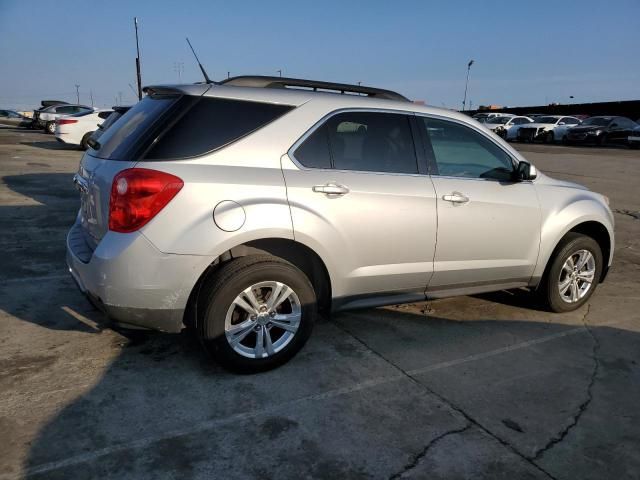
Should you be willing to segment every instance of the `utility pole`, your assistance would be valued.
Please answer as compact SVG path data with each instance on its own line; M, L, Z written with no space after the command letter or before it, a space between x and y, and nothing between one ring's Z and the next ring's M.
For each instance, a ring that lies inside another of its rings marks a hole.
M279 77L282 77L282 70L280 69L276 71L279 73Z
M138 30L138 24L137 17L134 17L135 34L136 40L136 48L137 52L136 63L137 85L138 89L138 99L141 100L142 98L141 74L140 57L139 47Z
M184 63L182 62L174 62L174 70L176 73L178 77L178 82L181 83L182 79L182 74L184 71Z
M93 97L92 90L90 90L90 97L92 109L94 106L94 101Z
M77 102L78 106L80 104L79 99L79 89L80 85L76 84L75 83L77 98Z
M118 105L122 105L122 93L124 92L120 91L119 90L118 95L119 100Z
M465 88L464 99L462 105L462 111L464 111L466 106L467 93L470 69L474 62L474 60L470 60L468 63L467 68L468 66L467 71Z
M228 71L227 73L227 77L229 80L230 76L230 71Z

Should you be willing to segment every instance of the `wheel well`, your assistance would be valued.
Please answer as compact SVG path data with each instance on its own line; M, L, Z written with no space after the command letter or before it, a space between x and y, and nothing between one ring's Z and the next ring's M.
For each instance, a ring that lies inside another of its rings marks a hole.
M592 238L597 242L601 249L604 263L601 276L599 281L602 282L605 278L608 271L608 263L611 250L611 243L608 231L601 223L594 221L589 221L576 225L566 233L579 233ZM548 260L543 277L545 277L555 255L562 240L561 238Z
M206 278L214 274L221 265L238 257L261 254L266 254L281 258L292 264L305 273L313 285L318 301L318 305L321 310L330 310L331 304L331 282L326 266L317 253L308 247L293 240L277 238L272 238L252 241L234 247L220 255L202 274L190 294L184 316L184 324L188 327L195 325L197 301L201 286Z

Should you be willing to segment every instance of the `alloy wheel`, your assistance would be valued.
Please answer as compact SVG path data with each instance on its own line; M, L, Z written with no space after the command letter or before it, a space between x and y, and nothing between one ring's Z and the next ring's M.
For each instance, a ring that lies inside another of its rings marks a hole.
M557 286L562 300L567 303L576 303L586 295L592 287L595 278L596 266L594 255L590 251L582 249L571 254L565 261L559 275Z
M228 343L235 352L245 357L258 359L273 356L287 346L294 337L299 328L302 314L300 301L297 294L286 284L275 281L266 281L252 285L238 294L227 311L225 322L225 335Z

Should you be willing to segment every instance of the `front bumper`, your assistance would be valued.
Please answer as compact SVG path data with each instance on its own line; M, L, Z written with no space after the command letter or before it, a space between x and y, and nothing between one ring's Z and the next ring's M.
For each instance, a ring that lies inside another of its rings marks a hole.
M78 287L94 305L104 311L110 319L124 327L151 329L176 333L184 329L183 318L189 296L200 275L211 263L208 257L200 256L163 254L141 233L122 234L108 232L93 252L84 239L84 233L78 219L67 235L67 262L69 270Z

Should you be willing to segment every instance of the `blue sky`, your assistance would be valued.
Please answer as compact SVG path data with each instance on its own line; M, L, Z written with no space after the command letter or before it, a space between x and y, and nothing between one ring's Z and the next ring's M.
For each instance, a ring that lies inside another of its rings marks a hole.
M133 16L139 16L144 84L177 82L174 62L184 63L183 82L201 81L201 76L183 37L189 36L212 79L222 79L228 74L274 74L279 68L288 76L364 84L394 89L414 99L422 99L433 105L459 108L462 101L467 61L474 59L469 85L469 98L474 105L493 103L512 106L640 98L640 1L516 1L349 1L296 2L222 1L38 1L0 0L0 106L28 108L47 97L75 101L75 83L80 85L80 101L87 104L92 90L96 106L113 105L120 93L125 104L135 99L129 83L135 86Z

